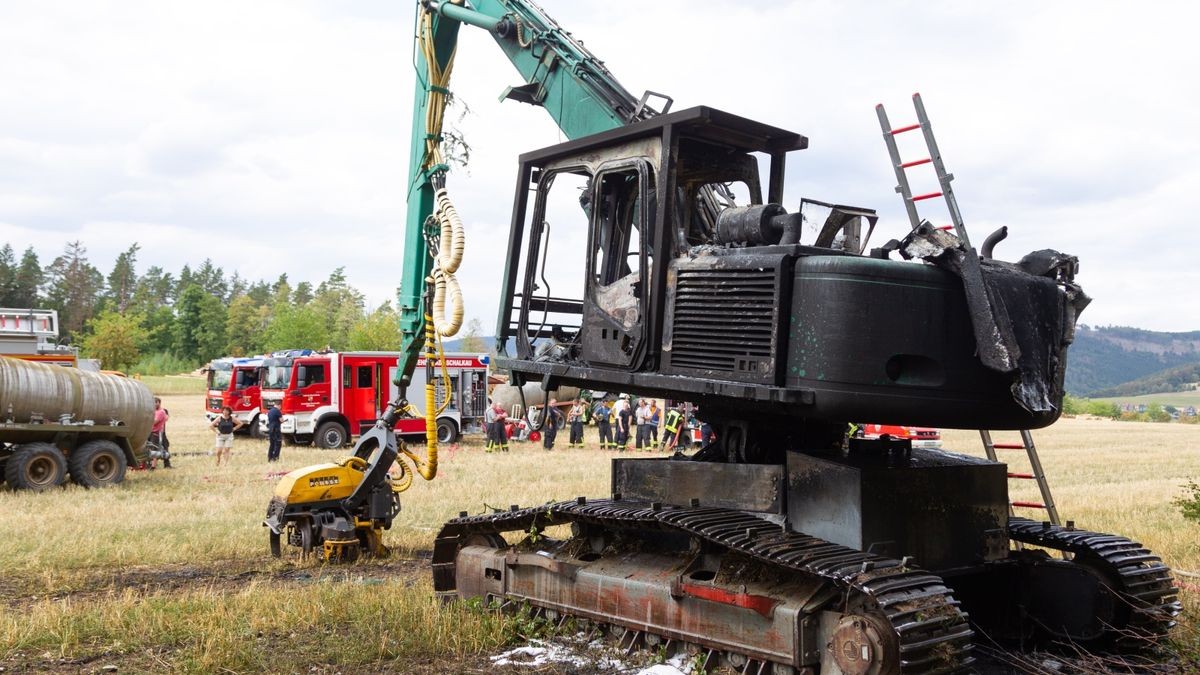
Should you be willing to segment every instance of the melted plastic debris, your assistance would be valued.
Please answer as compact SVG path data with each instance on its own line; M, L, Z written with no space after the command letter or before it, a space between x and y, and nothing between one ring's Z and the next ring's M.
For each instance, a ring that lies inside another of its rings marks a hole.
M569 638L561 638L554 641L530 640L528 644L491 657L493 665L500 667L536 669L555 664L568 666L594 672L613 673L617 675L690 675L692 670L690 661L686 654L679 654L663 662L649 665L637 663L638 655L627 657L614 646L599 640L589 641L582 633ZM641 653L642 660L652 658L652 654Z

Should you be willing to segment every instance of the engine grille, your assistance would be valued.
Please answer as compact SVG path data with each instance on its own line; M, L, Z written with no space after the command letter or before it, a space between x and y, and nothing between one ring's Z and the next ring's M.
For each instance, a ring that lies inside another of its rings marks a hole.
M747 269L678 269L673 309L671 359L671 367L698 369L746 375L755 380L773 375L778 305L777 273L775 269L755 267Z

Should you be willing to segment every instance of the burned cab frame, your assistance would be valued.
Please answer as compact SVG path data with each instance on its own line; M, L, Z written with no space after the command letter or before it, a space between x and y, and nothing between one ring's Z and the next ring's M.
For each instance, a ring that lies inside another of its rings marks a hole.
M976 266L991 316L1021 356L999 364L981 361L972 300L949 241L923 261L890 260L889 250L861 251L877 217L869 210L806 199L790 214L782 197L787 153L807 147L805 136L705 107L696 107L521 155L497 333L501 367L510 369L516 382L539 381L548 388L569 384L691 400L740 422L777 420L780 415L835 425L850 419L964 428L1027 429L1044 427L1059 417L1066 349L1073 332L1075 300L1062 266L1046 269L989 261ZM760 157L769 168L765 201L759 175ZM812 209L823 209L826 218L810 216ZM910 256L921 248L908 241Z

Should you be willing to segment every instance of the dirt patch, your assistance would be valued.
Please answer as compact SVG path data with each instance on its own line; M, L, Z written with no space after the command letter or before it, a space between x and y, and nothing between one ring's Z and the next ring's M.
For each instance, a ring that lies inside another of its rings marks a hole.
M176 593L194 590L235 591L252 583L275 582L302 584L323 583L343 583L374 584L399 579L408 579L408 586L428 581L430 551L419 551L414 557L363 561L355 564L339 565L300 561L292 562L269 560L265 566L249 567L246 560L215 561L204 565L174 565L151 567L134 567L90 572L71 582L70 588L43 593L36 592L41 582L35 579L0 579L0 603L15 611L44 600L84 599L115 594L131 590L140 593Z

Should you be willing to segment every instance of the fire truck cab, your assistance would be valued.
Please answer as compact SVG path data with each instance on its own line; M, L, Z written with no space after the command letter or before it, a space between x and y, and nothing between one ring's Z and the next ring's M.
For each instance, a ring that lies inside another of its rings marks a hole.
M210 422L217 417L225 406L231 407L233 416L247 426L248 433L255 437L259 437L259 419L262 408L261 397L261 370L263 362L263 357L250 358L225 358L212 361L208 366L208 392L205 403L205 416Z
M264 402L278 403L282 414L281 429L285 441L297 444L313 444L323 448L339 448L372 426L388 403L399 393L393 382L399 352L345 352L271 358L264 361ZM438 437L441 442L452 442L463 432L477 429L486 405L487 359L470 354L447 354L446 359L450 380L450 402L438 417ZM424 419L405 419L396 424L397 435L424 435ZM410 392L422 391L424 386L422 359ZM436 381L439 405L447 399L442 379ZM259 419L260 433L266 433L266 416Z

